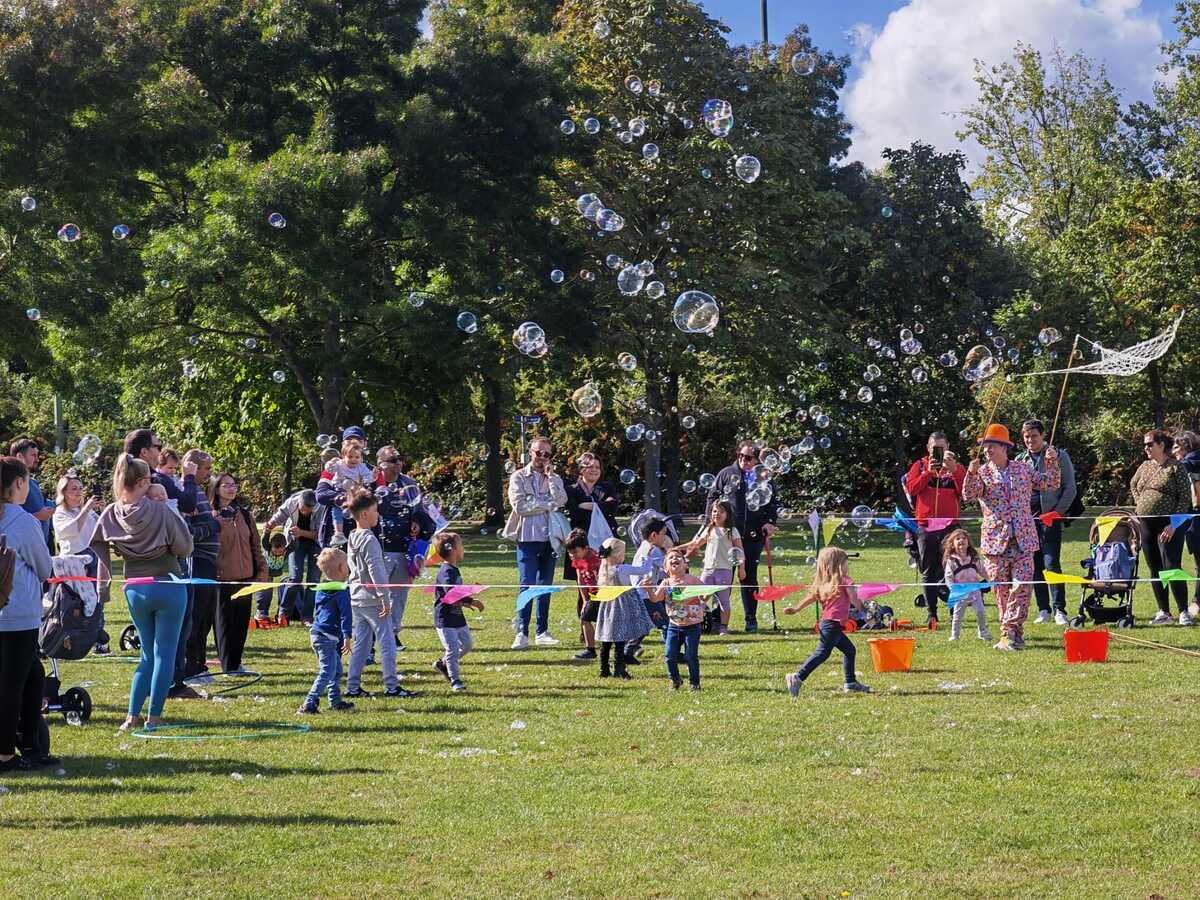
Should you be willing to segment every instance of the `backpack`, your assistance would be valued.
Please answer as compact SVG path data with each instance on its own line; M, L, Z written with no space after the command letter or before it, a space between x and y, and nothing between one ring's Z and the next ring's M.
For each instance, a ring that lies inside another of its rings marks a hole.
M43 652L52 659L75 660L84 658L96 644L101 628L102 604L97 603L91 616L86 615L84 600L73 582L58 582L53 584L49 593L50 605L44 616L39 633L39 643Z
M1132 577L1133 565L1133 558L1124 542L1114 541L1100 545L1096 550L1093 558L1092 577L1095 581L1107 582L1115 582L1126 581Z
M7 536L0 533L0 611L6 606L10 598L13 587L17 556L15 551L7 547Z

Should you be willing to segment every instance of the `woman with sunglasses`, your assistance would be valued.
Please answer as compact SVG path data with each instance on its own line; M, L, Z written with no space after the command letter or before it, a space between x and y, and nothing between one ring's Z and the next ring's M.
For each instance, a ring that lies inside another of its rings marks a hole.
M1157 579L1160 571L1180 568L1186 529L1172 528L1170 516L1190 512L1192 497L1191 485L1183 465L1169 454L1175 440L1166 431L1156 429L1144 433L1143 445L1146 458L1136 471L1130 483L1137 516L1141 548L1154 579L1151 584L1159 610L1150 622L1151 626L1172 624L1167 586ZM1171 582L1170 588L1179 610L1178 625L1193 625L1194 621L1188 609L1187 583L1177 580Z

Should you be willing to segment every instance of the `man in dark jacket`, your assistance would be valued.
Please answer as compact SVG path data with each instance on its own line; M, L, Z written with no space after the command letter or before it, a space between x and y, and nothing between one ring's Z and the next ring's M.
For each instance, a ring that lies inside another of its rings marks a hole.
M376 531L381 542L388 573L388 583L408 585L411 581L412 573L409 568L411 542L415 540L429 541L437 527L425 508L421 491L414 480L400 472L400 455L393 446L383 446L377 453L377 487L379 522ZM405 649L398 639L410 588L406 586L389 588L392 625L397 638L397 650Z
M757 632L757 600L754 595L758 588L758 563L766 543L776 529L778 505L775 493L768 481L757 493L769 495L755 510L746 501L751 485L755 484L754 469L759 463L759 447L752 441L742 441L737 447L735 463L720 470L708 494L704 521L709 519L713 502L722 498L730 503L734 512L733 524L741 535L745 557L745 577L742 581L741 593L747 633Z
M160 461L160 452L163 446L151 429L141 428L129 432L124 439L124 452L135 458L145 461L150 468L152 482L163 486L170 500L176 500L179 513L186 516L195 510L197 501L196 463L186 461L182 464L183 482L182 488L173 478L157 472Z

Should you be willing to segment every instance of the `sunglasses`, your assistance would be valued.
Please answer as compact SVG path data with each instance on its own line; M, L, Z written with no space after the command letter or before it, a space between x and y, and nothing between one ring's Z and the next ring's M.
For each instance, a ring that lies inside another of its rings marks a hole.
M748 460L753 460L758 459L758 454L747 454L739 453L738 456L739 459Z
M552 451L534 451L533 454L535 457L544 458L550 458L552 455Z

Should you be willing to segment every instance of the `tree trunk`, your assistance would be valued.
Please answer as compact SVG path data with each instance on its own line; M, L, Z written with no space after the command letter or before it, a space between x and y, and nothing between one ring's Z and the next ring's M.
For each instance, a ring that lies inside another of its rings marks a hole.
M485 466L486 506L484 525L495 526L503 525L504 520L503 460L501 454L501 386L493 379L485 375L483 383L484 409L484 443L488 450L488 455Z
M1156 428L1163 428L1165 421L1165 407L1161 377L1157 361L1151 363L1148 370L1151 394L1151 404L1153 417Z
M643 470L644 484L644 494L643 499L645 508L662 511L661 500L661 456L664 437L660 432L654 440L644 440L645 454ZM650 366L649 359L646 374L647 430L659 431L663 423L663 397L658 373Z
M669 374L669 381L665 387L663 399L663 414L661 444L665 458L662 469L665 473L666 485L666 507L663 511L669 513L678 513L680 509L680 491L681 457L680 442L681 436L679 408L679 374L673 371Z

